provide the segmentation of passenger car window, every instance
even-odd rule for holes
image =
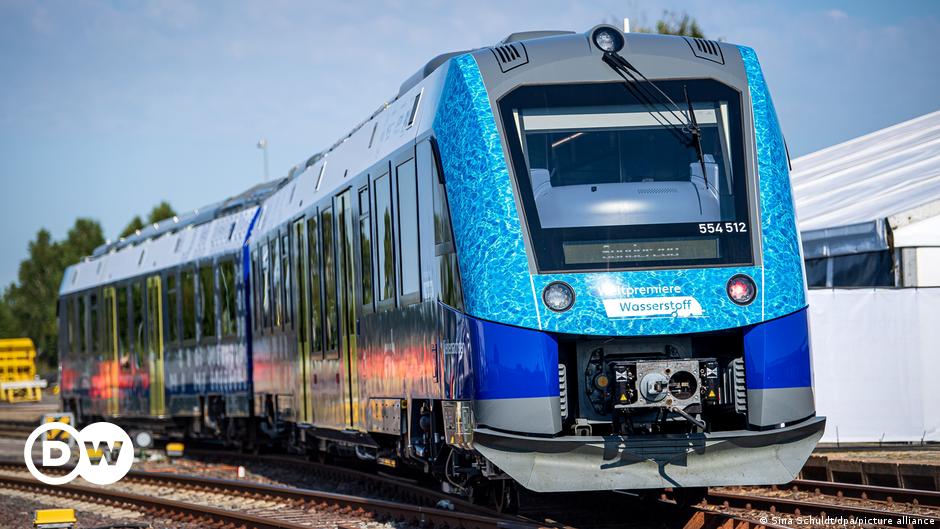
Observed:
[[[130,358],[131,354],[127,345],[128,327],[128,311],[127,290],[126,285],[121,285],[116,287],[117,301],[117,312],[116,317],[117,325],[116,329],[118,342],[118,350],[120,355],[122,367],[126,368],[130,366]]]
[[[214,292],[215,280],[212,265],[205,265],[200,268],[199,275],[199,296],[201,312],[200,319],[201,323],[200,328],[200,337],[203,339],[215,336],[215,299]]]
[[[399,250],[400,260],[400,290],[403,297],[419,293],[420,287],[418,214],[416,173],[414,158],[396,167],[398,206]]]
[[[319,352],[322,348],[322,321],[321,298],[321,276],[319,250],[317,243],[318,225],[316,215],[307,220],[308,254],[308,268],[310,275],[308,284],[310,288],[310,316],[311,320],[310,333],[311,352]]]
[[[178,301],[177,278],[175,273],[170,272],[166,278],[166,308],[165,306],[166,320],[167,340],[168,344],[175,344],[179,338],[178,321]]]
[[[384,301],[395,298],[395,284],[392,219],[391,206],[391,191],[389,174],[385,173],[374,180],[376,231],[376,240],[378,247],[376,258],[377,262],[378,282],[378,301]]]
[[[220,307],[221,333],[223,337],[237,335],[236,297],[235,274],[235,266],[233,261],[228,260],[219,263],[219,289]]]
[[[86,303],[84,294],[77,298],[78,322],[77,344],[76,351],[79,352],[83,352],[86,350],[85,341],[85,337],[86,329],[85,324],[86,320],[85,307]]]
[[[143,314],[144,308],[143,291],[141,282],[137,281],[132,284],[131,300],[132,318],[132,324],[131,328],[133,344],[133,350],[135,362],[135,366],[139,368],[142,364],[144,344],[144,319]]]
[[[333,351],[338,349],[338,331],[337,294],[335,259],[335,250],[333,238],[333,219],[332,208],[327,208],[321,212],[321,231],[323,247],[323,273],[325,296],[325,351]]]
[[[184,341],[191,340],[195,340],[196,336],[195,295],[195,275],[192,269],[188,269],[183,271],[181,278],[182,298],[182,314],[183,318],[182,323],[182,337]]]
[[[372,259],[372,240],[371,235],[369,191],[368,187],[364,187],[359,190],[359,225],[360,259],[361,267],[360,274],[362,282],[361,289],[361,297],[363,305],[371,306],[373,302]]]

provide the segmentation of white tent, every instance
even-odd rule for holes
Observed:
[[[940,441],[940,409],[936,405],[933,377],[940,367],[940,288],[940,282],[940,110],[793,160],[792,180],[807,267],[814,374],[818,412],[828,417],[824,442]]]
[[[807,262],[811,269],[812,260],[864,254],[879,259],[878,252],[891,252],[888,260],[895,275],[893,286],[940,286],[940,110],[792,160],[794,193]],[[827,284],[817,286],[890,286],[878,284],[832,284],[832,259],[828,260]],[[860,258],[842,260],[858,268]],[[835,259],[837,276],[840,259]]]

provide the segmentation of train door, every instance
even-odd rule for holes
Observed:
[[[150,415],[156,417],[165,415],[164,353],[163,329],[162,292],[161,276],[152,276],[147,279],[147,303],[146,312],[147,346],[149,374],[149,409]]]
[[[294,302],[293,306],[299,366],[298,368],[300,388],[296,392],[300,399],[298,410],[300,422],[313,423],[313,409],[311,379],[312,366],[310,361],[309,316],[308,279],[307,240],[305,219],[301,218],[293,223],[292,252],[292,262],[291,270],[293,277],[292,283]]]
[[[105,371],[107,380],[107,412],[109,416],[117,416],[119,411],[119,390],[118,381],[119,377],[118,342],[118,329],[116,297],[115,287],[105,287],[103,291],[104,311],[104,322],[105,326],[103,346],[107,361],[102,362],[102,367]]]
[[[355,269],[354,256],[355,233],[352,203],[352,190],[349,189],[336,196],[335,202],[338,215],[337,246],[339,300],[341,364],[344,378],[343,393],[346,427],[352,429],[358,428],[360,419],[359,400],[357,338]]]

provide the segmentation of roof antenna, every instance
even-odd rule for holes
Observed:
[[[625,17],[623,20],[623,32],[626,33],[630,33],[630,19]]]

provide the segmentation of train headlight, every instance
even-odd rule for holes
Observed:
[[[757,289],[755,282],[749,276],[742,274],[738,274],[729,279],[726,290],[729,297],[733,302],[739,305],[746,305],[751,303],[756,297]]]
[[[557,281],[551,283],[544,288],[542,295],[543,301],[550,310],[557,312],[563,312],[569,310],[573,305],[575,301],[575,294],[571,286],[564,282]]]
[[[600,27],[593,32],[592,39],[594,45],[604,52],[616,52],[622,49],[624,45],[624,39],[621,33],[613,28],[609,27]]]

